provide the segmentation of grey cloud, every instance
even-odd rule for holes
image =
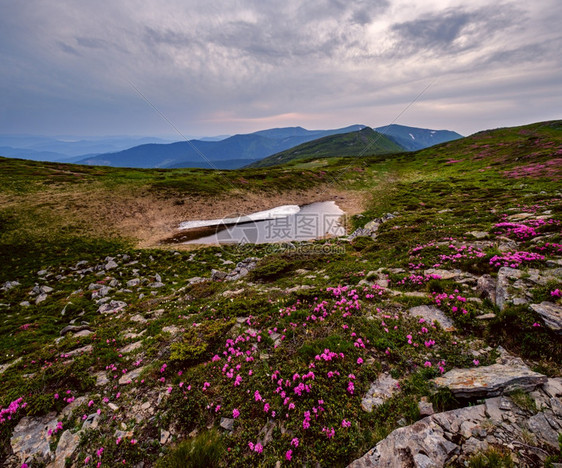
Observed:
[[[76,37],[77,44],[81,46],[86,48],[99,49],[103,49],[108,46],[108,42],[102,39],[91,37]]]
[[[75,48],[72,46],[66,43],[59,41],[57,44],[60,49],[61,50],[66,53],[77,56],[81,56],[80,52]]]
[[[410,21],[394,24],[390,29],[398,38],[397,46],[394,52],[398,55],[404,55],[426,51],[437,53],[457,53],[461,51],[477,47],[488,40],[499,32],[517,24],[523,21],[523,13],[512,5],[508,4],[480,8],[472,11],[467,11],[463,9],[450,9],[443,12],[438,12]],[[467,40],[460,44],[454,42],[463,35]]]

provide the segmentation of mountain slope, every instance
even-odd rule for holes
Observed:
[[[375,130],[387,136],[394,141],[407,150],[412,151],[426,148],[438,144],[462,138],[462,136],[456,132],[447,130],[435,130],[391,124],[386,126],[376,128]]]
[[[44,446],[44,459],[71,466],[133,466],[141,460],[146,468],[181,465],[194,450],[221,467],[275,466],[281,459],[296,465],[346,466],[366,454],[355,466],[369,464],[375,452],[390,461],[399,436],[428,459],[440,450],[437,466],[450,454],[458,466],[484,466],[486,457],[507,460],[502,466],[542,466],[559,456],[556,428],[562,427],[559,407],[562,342],[554,313],[562,307],[561,196],[562,123],[547,122],[523,127],[490,131],[416,152],[369,158],[331,158],[323,168],[279,167],[233,171],[127,169],[46,163],[0,158],[0,374],[0,466],[21,466],[30,459],[30,443],[46,441],[46,426],[54,433]],[[327,190],[335,188],[357,200],[358,214],[347,219],[350,227],[370,236],[269,245],[225,245],[219,247],[158,246],[158,240],[172,235],[179,221],[216,218],[289,204],[305,204],[307,195],[344,202]],[[134,247],[133,242],[143,239],[155,241],[151,249]],[[390,391],[378,401],[370,396],[383,385]],[[425,418],[419,401],[428,403],[435,415]],[[528,389],[513,391],[516,378]]]
[[[121,167],[149,168],[153,167],[166,168],[197,167],[238,168],[254,160],[258,160],[309,141],[329,135],[344,133],[365,127],[360,125],[356,125],[345,128],[329,130],[318,130],[312,131],[297,127],[282,128],[265,130],[249,134],[238,134],[220,141],[210,141],[194,140],[165,144],[152,144],[136,146],[119,152],[102,154],[82,160],[78,163],[93,165],[107,165]],[[240,163],[226,162],[232,160],[240,160]]]
[[[313,158],[322,158],[340,156],[352,156],[402,152],[404,149],[388,137],[368,127],[366,127],[361,130],[339,135],[333,135],[324,137],[298,146],[271,156],[251,164],[247,167],[267,167],[287,163],[291,161],[308,159]]]

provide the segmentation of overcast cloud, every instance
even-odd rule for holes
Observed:
[[[395,122],[406,125],[451,129],[467,135],[480,129],[562,118],[561,2],[553,0],[491,2],[443,0],[362,0],[274,1],[270,0],[148,1],[1,0],[0,13],[0,133],[107,135],[111,134],[170,135],[175,131],[138,95],[131,83],[186,135],[211,135],[253,131],[269,127],[300,125],[310,129],[339,127],[357,123],[376,126],[390,123],[429,85],[424,94]]]

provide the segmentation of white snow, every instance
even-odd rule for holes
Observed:
[[[283,218],[298,213],[301,208],[297,205],[284,205],[268,210],[257,212],[247,215],[234,218],[228,218],[209,220],[199,220],[182,222],[179,226],[181,230],[205,227],[216,226],[222,224],[228,225],[248,222],[253,221],[258,221],[272,219]]]
[[[414,141],[415,139],[414,134],[413,136],[410,132],[409,135]]]

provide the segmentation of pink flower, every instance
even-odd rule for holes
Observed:
[[[479,360],[474,359],[473,362],[474,365],[477,366],[479,365]]]
[[[430,361],[426,361],[424,364],[424,367],[432,367],[432,363]]]
[[[291,445],[295,447],[295,448],[299,446],[299,439],[297,438],[293,438],[291,442]]]
[[[357,359],[357,364],[361,365],[364,362],[362,358],[361,357]]]
[[[239,410],[235,408],[232,413],[234,419],[238,418],[240,414],[240,411]]]
[[[290,461],[292,458],[292,450],[288,450],[285,455],[286,460]]]

